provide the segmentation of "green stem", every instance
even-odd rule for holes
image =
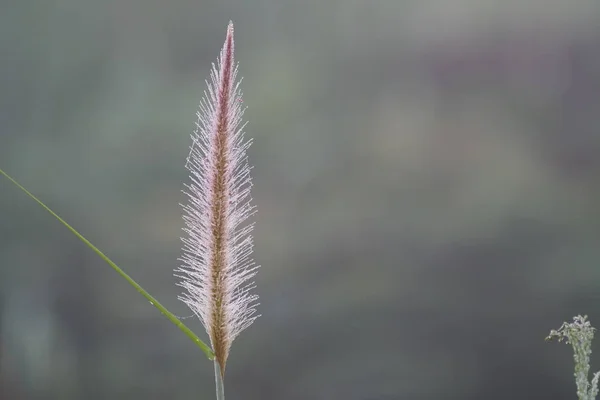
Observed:
[[[120,268],[102,252],[59,216],[41,201],[0,168],[0,174],[3,175],[35,201],[61,223],[90,248],[143,296],[167,318],[175,325],[205,353],[209,360],[214,360],[214,354],[208,345],[207,345],[184,324],[179,319],[179,318],[169,311]]]
[[[215,358],[214,363],[215,373],[216,395],[216,399],[219,400],[224,400],[224,385],[223,376],[221,375],[221,371],[220,366],[217,360]]]

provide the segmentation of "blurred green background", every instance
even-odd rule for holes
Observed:
[[[0,6],[0,165],[84,234],[178,316],[192,315],[179,300],[173,272],[180,254],[182,183],[187,179],[184,167],[197,107],[211,63],[217,59],[229,19],[235,22],[237,54],[249,123],[257,220],[255,258],[262,267],[257,278],[261,318],[234,343],[226,375],[226,393],[230,399],[559,399],[576,398],[570,348],[543,342],[549,330],[580,312],[600,327],[600,5],[593,0],[303,0],[108,0],[4,0]],[[201,352],[92,252],[5,179],[0,179],[0,399],[214,399],[213,368]],[[191,318],[185,322],[206,338],[200,323]],[[592,356],[592,370],[600,370],[600,356]]]

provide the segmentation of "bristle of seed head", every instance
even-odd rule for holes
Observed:
[[[200,103],[195,130],[192,134],[192,142],[186,164],[191,180],[185,187],[188,202],[183,207],[184,230],[182,263],[176,270],[176,274],[181,280],[179,284],[185,291],[180,297],[200,319],[208,334],[223,377],[232,341],[257,318],[256,309],[258,296],[252,293],[255,286],[252,280],[258,269],[251,256],[253,249],[252,233],[254,224],[247,221],[255,213],[255,207],[251,205],[251,192],[252,182],[246,152],[252,142],[244,138],[242,98],[234,56],[234,29],[231,21],[228,26],[226,38],[217,63],[213,65],[204,98]]]

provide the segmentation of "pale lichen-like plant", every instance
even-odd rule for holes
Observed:
[[[182,265],[176,269],[176,274],[181,280],[180,285],[186,290],[180,298],[200,319],[208,334],[215,357],[215,371],[218,391],[221,384],[221,398],[224,373],[232,341],[257,318],[256,308],[258,296],[250,292],[254,287],[253,278],[258,267],[251,257],[253,246],[252,236],[253,224],[247,221],[255,210],[251,203],[250,189],[252,185],[246,153],[251,141],[244,138],[242,118],[244,112],[234,56],[234,30],[231,21],[217,65],[213,65],[210,82],[197,114],[197,128],[192,135],[192,142],[186,166],[190,173],[190,183],[186,185],[187,204],[183,205],[186,238],[182,238],[183,248]]]
[[[594,374],[590,383],[588,379],[590,364],[591,346],[594,335],[595,328],[592,327],[586,316],[575,316],[572,323],[563,323],[561,327],[557,330],[552,330],[546,340],[557,338],[559,342],[564,341],[572,346],[574,353],[575,370],[574,374],[577,388],[577,395],[580,400],[595,400],[598,393],[598,382],[600,378],[600,371]]]

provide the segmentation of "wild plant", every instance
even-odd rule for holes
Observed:
[[[585,316],[578,315],[574,317],[572,323],[568,323],[564,322],[558,330],[552,330],[546,340],[556,339],[560,342],[564,341],[572,346],[574,353],[574,373],[577,390],[577,395],[579,400],[595,400],[598,393],[598,382],[600,378],[600,372],[596,372],[589,382],[590,358],[592,352],[591,347],[595,330]]]
[[[200,103],[195,130],[192,134],[189,154],[185,165],[190,174],[190,182],[185,185],[187,204],[183,205],[184,232],[181,265],[175,269],[175,274],[180,280],[179,285],[185,290],[180,298],[201,321],[208,335],[211,346],[207,345],[176,316],[168,310],[87,239],[30,192],[0,168],[1,173],[53,216],[89,247],[185,334],[214,362],[217,400],[224,399],[224,377],[227,360],[233,340],[257,318],[256,309],[258,296],[252,293],[255,284],[250,280],[255,276],[258,267],[252,259],[253,244],[252,235],[254,224],[247,221],[255,212],[250,193],[252,184],[246,152],[252,141],[244,139],[242,118],[244,111],[234,55],[234,29],[231,21],[227,29],[226,39],[218,60],[213,66],[204,99]]]

